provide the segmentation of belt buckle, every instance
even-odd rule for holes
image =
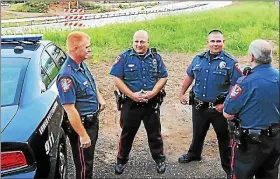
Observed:
[[[213,104],[215,103],[209,102],[209,104],[208,108],[211,109],[216,109],[216,106]]]
[[[198,109],[202,106],[203,102],[199,100],[198,99],[198,104],[195,106],[196,110],[200,110]]]
[[[85,117],[89,118],[93,118],[94,114],[90,114]]]

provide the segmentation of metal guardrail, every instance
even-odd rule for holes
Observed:
[[[124,16],[130,16],[142,14],[147,14],[164,12],[175,11],[185,10],[187,9],[194,8],[207,5],[207,3],[204,3],[200,4],[196,4],[184,7],[178,8],[167,8],[155,10],[145,10],[130,12],[111,13],[97,14],[90,14],[82,15],[85,17],[81,20],[89,20],[107,18],[117,17]],[[65,16],[61,16],[57,17],[48,17],[34,18],[22,19],[2,20],[1,22],[2,26],[4,24],[14,24],[6,28],[13,27],[19,27],[20,23],[29,22],[24,26],[41,25],[46,24],[61,23],[66,22],[77,21],[78,20],[70,19],[65,19]]]

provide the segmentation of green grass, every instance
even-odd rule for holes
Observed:
[[[123,50],[132,46],[132,38],[133,34],[136,30],[143,29],[149,32],[152,47],[156,47],[161,52],[177,52],[189,54],[193,54],[206,49],[206,43],[207,33],[212,29],[219,29],[223,31],[226,40],[225,49],[235,55],[246,55],[248,47],[251,41],[261,38],[271,40],[276,44],[275,54],[279,57],[279,14],[278,7],[274,5],[274,2],[240,2],[228,7],[209,11],[158,18],[154,20],[124,24],[115,24],[96,28],[82,30],[92,37],[91,41],[93,54],[95,61],[111,59],[117,55]],[[61,31],[57,32],[48,32],[44,33],[44,38],[55,42],[64,49],[66,38],[70,31]]]

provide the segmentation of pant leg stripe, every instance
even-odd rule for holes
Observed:
[[[119,142],[118,151],[118,155],[116,156],[120,156],[121,151],[122,139],[122,133],[121,133]]]
[[[84,179],[85,177],[85,170],[84,161],[83,150],[80,146],[80,142],[78,139],[78,147],[80,159],[81,169],[80,173],[81,175],[81,179]]]
[[[235,155],[235,150],[237,143],[235,142],[233,142],[232,149],[231,163],[231,169],[232,177],[236,175],[233,174],[234,163]]]
[[[84,153],[82,148],[81,151],[82,155],[83,167],[83,174],[84,178],[83,176],[84,179],[86,178],[85,175],[86,166],[85,166]]]

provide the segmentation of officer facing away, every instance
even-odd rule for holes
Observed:
[[[117,162],[115,165],[115,174],[122,174],[129,159],[129,155],[134,138],[138,130],[142,119],[147,133],[150,150],[153,158],[156,163],[157,173],[164,173],[166,168],[165,160],[165,156],[163,152],[163,141],[161,135],[160,110],[157,96],[166,83],[168,74],[165,66],[160,55],[149,48],[149,37],[147,32],[143,30],[135,31],[133,38],[133,47],[120,54],[116,59],[114,64],[112,67],[110,74],[114,76],[115,85],[121,92],[125,94],[126,98],[123,103],[121,111],[120,121],[120,125],[122,129],[117,158]]]
[[[76,170],[76,179],[92,179],[93,163],[95,146],[98,136],[99,123],[97,115],[99,111],[103,110],[106,104],[102,96],[98,90],[94,79],[93,78],[84,61],[90,57],[91,50],[90,45],[90,37],[86,34],[82,32],[73,32],[68,35],[67,40],[68,56],[66,61],[61,68],[57,81],[57,86],[59,94],[60,100],[67,114],[70,124],[70,129],[68,132],[69,139],[72,147],[72,151]]]
[[[231,163],[233,164],[232,178],[242,179],[259,178],[265,178],[274,179],[278,178],[278,170],[280,158],[280,112],[279,89],[280,85],[279,80],[279,71],[272,67],[272,48],[268,42],[264,40],[254,40],[249,47],[250,63],[252,68],[252,72],[249,75],[239,78],[237,82],[226,99],[224,105],[224,115],[228,120],[232,120],[237,115],[241,122],[241,124],[243,143],[239,146],[234,145],[233,151],[234,150]]]
[[[187,90],[195,78],[195,83],[192,90],[194,94],[190,100],[193,102],[192,107],[193,136],[192,143],[187,154],[183,154],[179,159],[179,163],[187,163],[193,161],[200,161],[204,140],[211,123],[218,138],[219,149],[222,166],[227,175],[230,176],[230,157],[229,136],[227,126],[227,121],[223,116],[222,112],[224,99],[228,92],[230,85],[234,85],[237,80],[241,75],[236,58],[223,50],[224,44],[224,40],[222,32],[219,30],[213,30],[209,32],[207,43],[209,50],[198,55],[194,58],[191,64],[187,69],[185,78],[183,82],[179,97],[181,103],[185,105],[187,101],[184,95]]]

